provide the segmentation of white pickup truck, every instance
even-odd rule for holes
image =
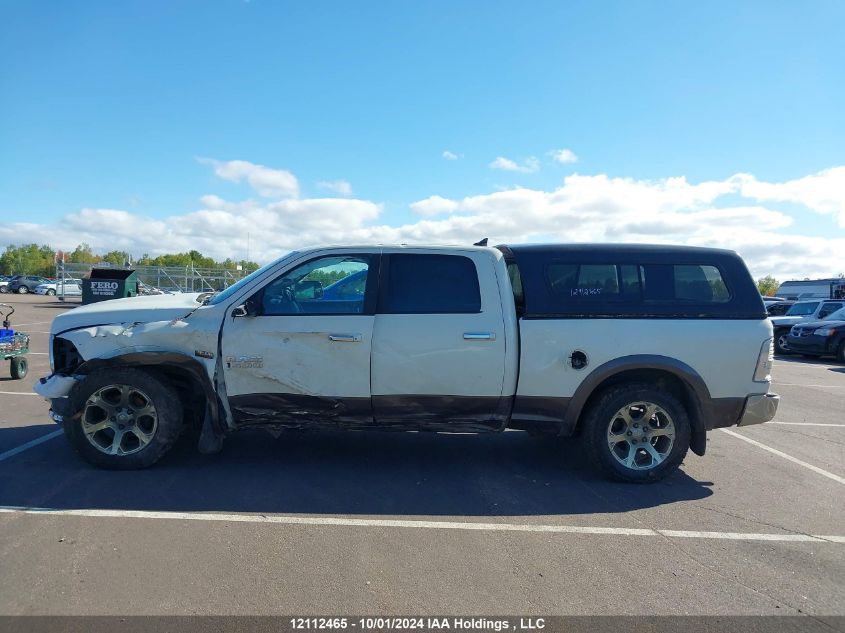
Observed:
[[[708,429],[769,421],[777,410],[778,396],[769,394],[773,332],[754,282],[740,257],[731,251],[667,246],[581,244],[484,247],[365,246],[320,248],[290,253],[215,295],[180,294],[112,300],[71,310],[55,318],[51,332],[51,376],[43,378],[35,390],[52,401],[51,417],[63,425],[70,443],[88,462],[107,468],[138,468],[154,464],[187,428],[196,428],[201,452],[219,451],[224,436],[238,429],[380,429],[449,432],[484,432],[514,429],[553,436],[581,436],[594,462],[609,476],[632,482],[656,481],[678,468],[689,448],[703,456]]]

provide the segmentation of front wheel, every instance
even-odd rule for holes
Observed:
[[[26,294],[29,292],[29,288],[23,285],[18,287],[17,293],[20,294]]]
[[[845,340],[843,340],[839,346],[837,351],[836,358],[839,362],[845,363]]]
[[[7,285],[3,285],[1,286],[0,287],[0,293],[1,293],[5,294],[9,292]]]
[[[780,329],[775,334],[775,353],[781,355],[785,355],[792,354],[788,347],[788,338],[789,330],[785,329]]]
[[[671,394],[644,383],[630,383],[609,388],[589,407],[584,420],[584,436],[590,456],[604,474],[621,481],[637,483],[649,483],[661,480],[676,470],[682,462],[688,450],[691,436],[691,426],[687,412],[682,403]]]
[[[49,289],[46,291],[46,295],[50,296],[54,296],[56,295],[56,291],[52,289]]]
[[[70,395],[70,410],[74,412],[64,423],[65,433],[73,447],[88,462],[98,467],[122,470],[144,468],[152,465],[168,451],[179,437],[182,427],[182,406],[177,392],[150,372],[132,368],[97,370],[74,388]]]

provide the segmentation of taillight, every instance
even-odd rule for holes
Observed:
[[[753,380],[756,382],[771,382],[771,373],[773,365],[774,355],[774,347],[773,338],[767,338],[761,346],[756,365]]]

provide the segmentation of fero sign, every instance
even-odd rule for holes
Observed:
[[[135,271],[123,269],[107,269],[94,268],[88,278],[83,278],[82,291],[82,303],[86,304],[111,299],[137,296],[137,275]]]

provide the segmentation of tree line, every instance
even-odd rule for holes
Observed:
[[[57,250],[50,246],[32,243],[20,245],[8,245],[0,258],[0,274],[7,275],[19,274],[38,275],[48,277],[54,275],[57,260],[63,260],[68,263],[83,264],[105,264],[121,267],[130,262],[135,266],[187,267],[192,265],[196,268],[208,268],[236,270],[239,265],[244,272],[251,272],[259,267],[257,263],[244,260],[236,261],[230,258],[221,261],[202,255],[199,251],[193,250],[183,253],[166,254],[153,257],[147,254],[135,259],[126,251],[114,250],[101,255],[95,254],[90,246],[84,242],[71,251]]]

